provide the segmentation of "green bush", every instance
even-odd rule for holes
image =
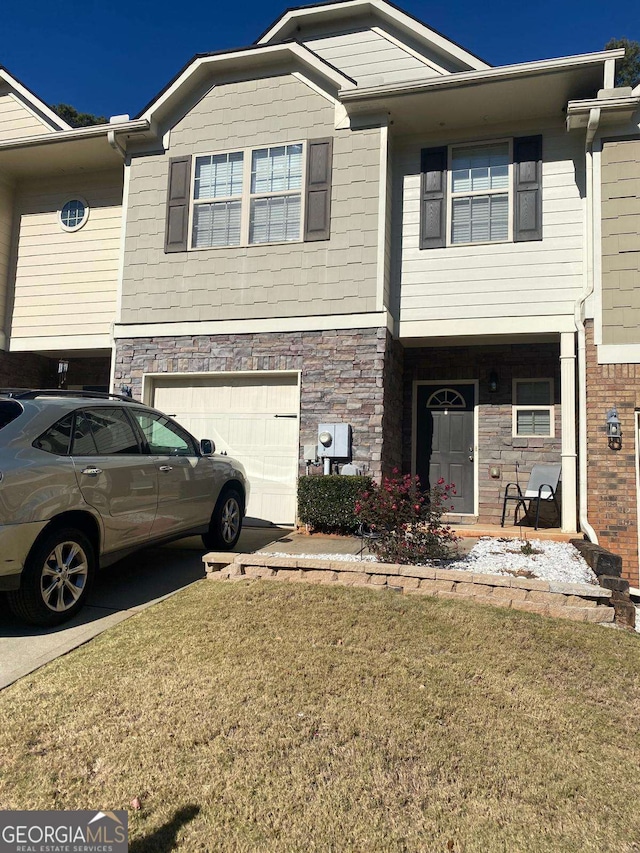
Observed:
[[[355,510],[356,503],[362,493],[372,486],[372,478],[363,476],[315,475],[298,478],[298,514],[300,521],[308,525],[315,531],[328,533],[351,534],[356,532],[360,523]]]

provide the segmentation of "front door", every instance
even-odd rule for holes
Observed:
[[[451,495],[450,511],[463,514],[472,514],[474,510],[474,385],[469,384],[459,385],[446,383],[417,385],[416,455],[416,472],[425,488],[433,488],[442,477],[447,484],[453,484],[456,493]]]

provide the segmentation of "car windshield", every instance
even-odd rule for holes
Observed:
[[[22,413],[22,406],[18,403],[14,401],[0,401],[0,430],[2,429],[10,423]]]

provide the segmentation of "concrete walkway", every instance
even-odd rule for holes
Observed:
[[[0,689],[93,638],[107,629],[198,580],[204,577],[202,557],[205,550],[199,537],[193,537],[165,546],[142,551],[100,572],[97,578],[88,603],[74,619],[56,628],[34,628],[20,623],[9,611],[4,598],[0,595]],[[238,553],[252,553],[286,536],[290,531],[285,528],[244,528],[235,550]]]

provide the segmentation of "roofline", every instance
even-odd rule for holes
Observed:
[[[357,82],[320,57],[313,51],[295,40],[270,45],[252,45],[231,50],[221,50],[210,53],[196,54],[181,70],[135,118],[150,120],[154,111],[166,100],[172,90],[176,90],[187,81],[197,68],[204,64],[214,65],[232,59],[238,55],[254,54],[257,58],[261,53],[266,56],[270,54],[287,53],[299,59],[302,63],[306,64],[333,81],[338,88],[355,86]]]
[[[272,38],[282,27],[278,25],[288,17],[292,17],[294,13],[336,6],[352,5],[355,7],[365,5],[375,7],[383,4],[390,7],[396,14],[396,18],[406,18],[408,22],[413,22],[426,31],[446,41],[475,61],[488,68],[492,67],[490,63],[470,51],[460,44],[439,31],[427,25],[422,20],[403,9],[390,0],[329,0],[324,2],[319,2],[306,5],[288,7],[281,14],[258,38],[254,44],[261,44]]]
[[[15,89],[43,114],[62,131],[72,130],[71,126],[55,113],[52,108],[43,101],[30,89],[7,70],[4,66],[0,65],[0,79],[4,79],[11,87]]]
[[[624,56],[624,49],[612,50],[503,66],[481,71],[458,72],[444,77],[409,83],[396,83],[364,88],[342,90],[338,93],[340,100],[347,103],[376,98],[418,93],[426,91],[461,87],[477,83],[507,80],[530,75],[535,76],[586,66],[597,65],[606,61]]]
[[[124,133],[132,133],[148,131],[151,123],[145,119],[136,119],[120,123],[110,123],[79,128],[62,131],[49,135],[38,135],[0,141],[0,151],[60,143],[82,139],[98,137],[103,135],[107,136],[109,132]]]

